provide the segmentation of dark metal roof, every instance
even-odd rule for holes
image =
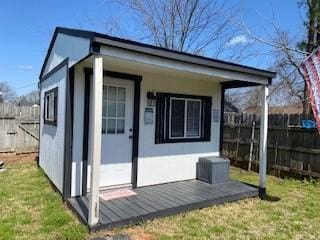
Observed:
[[[239,109],[234,105],[230,102],[226,100],[224,102],[225,106],[224,107],[224,112],[237,112],[235,113],[239,112]]]
[[[93,43],[97,43],[105,45],[109,45],[121,48],[135,51],[147,54],[190,63],[210,67],[237,72],[245,73],[268,78],[271,79],[276,77],[276,73],[274,72],[256,68],[238,64],[215,59],[183,52],[181,52],[143,43],[125,39],[111,36],[106,34],[99,33],[91,31],[57,27],[55,31],[48,50],[44,63],[41,70],[40,77],[41,78],[43,74],[45,66],[48,60],[53,45],[58,33],[62,33],[68,35],[90,39],[91,45],[91,52],[93,52]]]

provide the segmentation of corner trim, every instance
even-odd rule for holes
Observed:
[[[73,66],[70,70],[67,64],[66,92],[66,96],[65,103],[66,104],[65,111],[65,130],[64,155],[64,159],[63,182],[63,189],[62,193],[63,197],[63,201],[71,197],[71,189],[72,167],[72,158],[73,136],[73,106],[74,102],[73,98],[74,94],[74,70]]]
[[[134,101],[133,122],[133,140],[132,147],[133,145],[132,152],[132,182],[133,188],[137,188],[138,165],[138,161],[139,143],[139,135],[140,105],[141,84],[142,76],[138,76],[141,78],[137,79],[134,79]]]
[[[225,88],[222,84],[221,89],[220,112],[220,134],[219,145],[219,149],[220,155],[222,155],[223,149],[223,144],[224,126],[224,118],[225,100]]]
[[[85,196],[87,195],[87,183],[88,155],[88,148],[89,132],[90,112],[90,87],[91,89],[90,73],[85,68],[84,73],[85,77],[84,96],[84,113],[83,118],[84,116],[83,129],[83,142],[82,163],[82,195]]]

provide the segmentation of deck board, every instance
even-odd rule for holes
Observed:
[[[102,212],[110,218],[112,222],[121,221],[122,218],[116,213],[118,212],[111,211],[113,210],[109,208],[109,205],[104,203],[104,201],[100,201],[100,205],[101,211]]]
[[[131,224],[135,224],[142,221],[159,217],[163,217],[181,212],[202,208],[226,202],[239,200],[245,198],[258,196],[258,189],[240,182],[232,181],[222,184],[216,185],[212,185],[196,180],[190,180],[144,187],[133,189],[136,195],[107,201],[100,199],[100,203],[99,224],[91,228],[91,230],[110,228]],[[75,197],[68,199],[67,203],[71,207],[81,220],[82,222],[87,223],[88,209],[88,198],[83,197]]]

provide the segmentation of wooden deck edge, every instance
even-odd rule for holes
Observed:
[[[126,226],[133,225],[149,220],[153,220],[153,219],[166,217],[185,212],[200,209],[209,207],[235,201],[242,200],[248,198],[255,197],[259,196],[259,192],[257,188],[257,190],[253,190],[242,193],[222,197],[214,199],[210,199],[196,203],[192,203],[176,207],[170,208],[152,213],[130,218],[125,220],[122,220],[108,224],[99,224],[95,226],[91,227],[85,222],[88,227],[90,232],[93,232],[103,230],[109,230],[114,228]],[[81,215],[77,213],[78,217]]]
[[[67,199],[65,202],[66,206],[70,209],[73,214],[75,214],[79,221],[83,224],[88,227],[88,228],[90,232],[90,228],[88,224],[87,219],[78,212],[73,204],[73,203],[70,202],[71,199]]]

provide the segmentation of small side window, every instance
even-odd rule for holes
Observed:
[[[57,115],[58,101],[57,103],[58,95],[58,87],[55,88],[45,92],[44,97],[44,123],[47,124],[55,126],[57,125]]]

